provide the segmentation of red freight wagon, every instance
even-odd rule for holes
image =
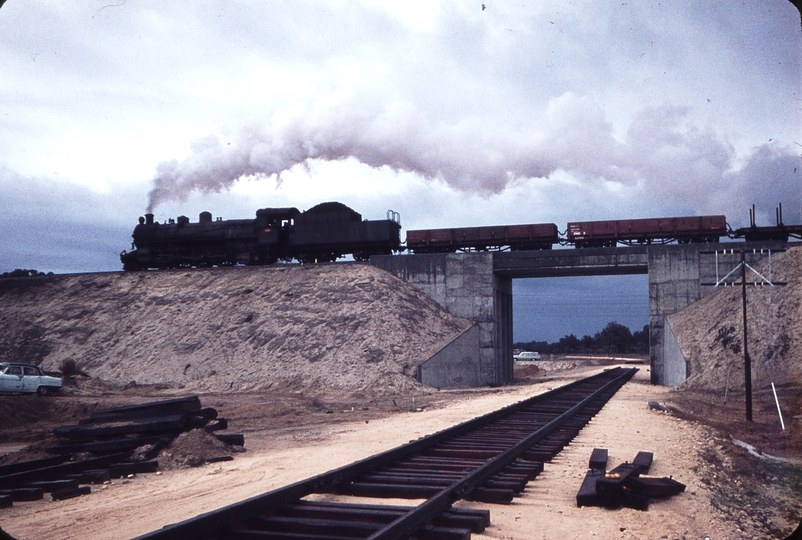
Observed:
[[[513,250],[534,249],[551,249],[552,245],[559,242],[558,230],[556,224],[529,224],[524,225],[494,226],[408,231],[406,243],[408,249],[416,253],[450,252],[461,251],[481,251],[508,247]]]
[[[702,242],[718,242],[720,237],[727,234],[726,216],[699,216],[668,218],[658,218],[567,223],[567,239],[578,247],[611,247],[619,243],[630,245],[638,244],[667,243],[674,241],[681,243]]]

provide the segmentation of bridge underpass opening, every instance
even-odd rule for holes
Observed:
[[[614,321],[628,328],[631,333],[640,332],[649,324],[649,309],[648,276],[644,274],[631,275],[578,276],[566,277],[520,278],[512,279],[513,313],[513,348],[520,348],[516,344],[535,342],[557,343],[561,338],[572,334],[580,340],[585,336],[593,336],[604,329],[607,324]],[[648,358],[648,349],[641,354]],[[527,346],[526,350],[537,350]]]

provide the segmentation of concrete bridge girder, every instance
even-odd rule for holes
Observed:
[[[637,274],[648,274],[651,383],[671,386],[681,384],[689,374],[689,362],[680,352],[665,319],[715,290],[711,284],[727,272],[718,266],[714,250],[728,248],[755,250],[746,257],[751,265],[766,256],[766,251],[786,249],[788,244],[780,242],[739,242],[716,244],[659,245],[608,248],[564,249],[533,251],[399,255],[371,257],[371,264],[387,270],[414,286],[444,307],[451,314],[474,321],[474,326],[421,366],[418,378],[425,384],[437,387],[499,385],[513,381],[512,338],[512,279],[521,278]]]

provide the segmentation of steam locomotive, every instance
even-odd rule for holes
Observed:
[[[120,255],[124,270],[130,270],[214,266],[227,266],[239,264],[273,264],[280,260],[289,261],[295,259],[304,263],[331,261],[349,254],[357,260],[365,260],[375,254],[390,254],[400,250],[400,219],[397,213],[389,211],[386,220],[363,220],[360,214],[340,202],[326,202],[301,213],[297,208],[266,208],[257,210],[255,219],[213,220],[211,212],[201,212],[198,223],[191,223],[188,217],[182,216],[163,224],[154,221],[153,213],[141,217],[133,233],[133,250]]]

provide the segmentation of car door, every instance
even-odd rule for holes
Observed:
[[[9,366],[4,373],[0,375],[2,388],[5,391],[21,391],[23,379],[22,374],[22,368],[19,366]]]
[[[41,374],[37,368],[30,366],[23,366],[22,389],[23,392],[36,392],[36,391],[40,384],[40,378]]]

